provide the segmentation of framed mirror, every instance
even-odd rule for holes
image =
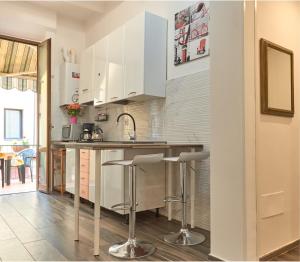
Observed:
[[[288,117],[293,117],[294,113],[294,77],[293,52],[290,50],[273,43],[264,39],[260,39],[260,78],[261,84],[261,114],[267,114]]]

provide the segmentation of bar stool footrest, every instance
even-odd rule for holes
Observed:
[[[130,209],[130,204],[128,203],[118,203],[120,204],[116,204],[110,207],[112,208],[109,209],[116,211],[125,211]]]
[[[166,202],[181,202],[182,201],[180,197],[174,196],[167,196],[165,200],[163,201]]]

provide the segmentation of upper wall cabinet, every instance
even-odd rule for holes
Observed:
[[[106,37],[98,41],[97,43],[85,50],[82,56],[80,90],[80,103],[85,103],[93,101],[95,106],[100,106],[107,103],[119,102],[122,100],[130,100],[137,101],[144,100],[155,97],[165,97],[166,74],[167,30],[167,21],[163,18],[147,12],[143,12],[132,19],[119,28],[115,30]]]
[[[90,102],[94,100],[94,89],[93,84],[94,78],[93,80],[94,72],[94,46],[92,46],[83,51],[83,52],[81,56],[80,77],[79,99],[80,104],[81,103],[86,103]]]
[[[147,12],[143,12],[125,24],[124,59],[124,93],[125,99],[132,100],[143,100],[152,97],[165,97],[166,72],[167,30],[167,21],[160,17]]]
[[[107,96],[107,102],[113,102],[124,99],[124,25],[114,31],[108,35],[108,75]]]
[[[108,72],[107,63],[107,50],[108,38],[106,37],[98,41],[94,46],[94,78],[93,76],[94,82],[94,106],[99,106],[105,103],[106,103],[107,96],[106,98],[107,85],[107,70]]]

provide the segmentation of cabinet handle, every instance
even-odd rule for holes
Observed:
[[[98,73],[99,78],[101,75],[101,73]]]
[[[129,95],[127,96],[134,95],[136,94],[136,92],[131,92],[127,94]]]
[[[114,100],[118,98],[119,97],[111,97],[110,100]]]
[[[84,92],[88,91],[88,88],[84,89],[81,91]]]

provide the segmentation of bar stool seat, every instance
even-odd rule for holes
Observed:
[[[148,155],[138,155],[133,158],[133,160],[118,160],[108,161],[102,164],[104,166],[115,165],[119,165],[129,167],[129,203],[123,203],[115,205],[111,208],[116,209],[129,209],[129,236],[127,241],[125,242],[115,244],[109,248],[109,253],[113,256],[120,258],[129,259],[133,259],[142,258],[150,255],[154,253],[156,249],[152,243],[145,241],[136,239],[135,231],[136,215],[136,208],[137,204],[136,199],[136,167],[143,164],[153,164],[161,162],[163,159],[163,154],[150,154]]]
[[[174,162],[178,162],[180,165],[180,175],[181,189],[181,193],[179,198],[172,196],[167,197],[165,201],[168,202],[181,202],[182,206],[182,215],[181,228],[179,232],[175,233],[171,233],[165,236],[164,237],[164,241],[172,244],[181,245],[194,245],[199,244],[205,241],[205,236],[199,233],[190,231],[187,224],[186,220],[187,198],[187,192],[186,188],[187,184],[187,162],[192,161],[200,161],[204,160],[208,158],[210,154],[206,150],[201,152],[182,152],[179,156],[173,157],[168,157],[164,158],[164,161]]]
[[[128,166],[132,165],[133,161],[134,160],[111,160],[113,161],[108,161],[102,164],[103,166],[116,165]]]

